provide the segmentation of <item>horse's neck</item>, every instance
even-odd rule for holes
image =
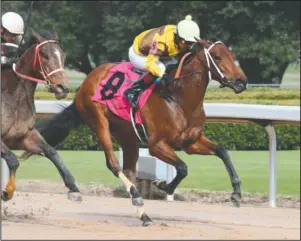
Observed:
[[[34,56],[33,55],[25,54],[19,59],[18,67],[19,65],[18,71],[24,75],[31,77],[38,78],[40,78],[39,74],[35,71],[33,70],[33,66]],[[30,80],[23,79],[19,78],[20,82],[21,87],[22,85],[23,91],[26,93],[23,93],[27,95],[25,97],[32,105],[34,102],[34,95],[37,85],[37,83]]]
[[[197,114],[193,112],[199,111],[199,108],[203,106],[203,103],[208,83],[208,75],[205,71],[205,69],[201,70],[198,70],[202,72],[198,74],[196,74],[192,77],[188,78],[182,80],[182,85],[183,86],[178,89],[178,94],[177,98],[179,103],[186,114],[187,116],[191,116]]]
[[[22,113],[26,112],[35,114],[34,99],[34,94],[36,87],[36,83],[21,79],[15,75],[12,69],[10,70],[5,70],[1,73],[2,83],[1,89],[2,111],[2,118],[6,119],[11,117],[15,115],[14,113],[21,111]],[[4,130],[11,122],[9,122],[3,126]]]
[[[38,83],[27,80],[22,80],[23,82],[24,89],[26,93],[26,98],[27,96],[28,101],[30,101],[30,103],[34,103],[34,96],[37,85],[37,84]]]

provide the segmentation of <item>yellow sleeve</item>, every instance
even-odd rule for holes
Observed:
[[[155,76],[160,77],[162,77],[162,74],[160,69],[157,65],[156,63],[159,59],[160,58],[154,55],[148,55],[146,59],[146,66],[145,66],[147,70]]]
[[[159,67],[157,66],[156,62],[159,61],[160,56],[162,55],[165,49],[165,45],[161,42],[154,40],[152,44],[148,55],[146,58],[146,69],[155,76],[162,77],[162,75],[165,73],[161,73],[161,71]]]

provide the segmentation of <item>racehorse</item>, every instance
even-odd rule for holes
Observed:
[[[1,71],[1,106],[2,110],[1,135],[1,156],[6,162],[9,169],[9,179],[1,196],[2,200],[7,201],[12,198],[16,188],[15,177],[19,162],[16,155],[9,149],[18,149],[27,150],[40,155],[44,154],[57,168],[63,179],[65,184],[69,189],[68,197],[72,200],[80,201],[81,197],[77,186],[73,177],[65,166],[56,150],[46,143],[44,139],[34,127],[36,115],[34,100],[34,94],[38,83],[45,84],[49,91],[53,93],[57,99],[62,99],[66,97],[69,91],[69,82],[64,71],[64,54],[58,43],[58,37],[56,33],[52,34],[46,31],[39,33],[32,31],[31,38],[25,47],[23,53],[16,64]]]
[[[216,155],[222,160],[229,174],[234,191],[231,196],[231,200],[238,207],[241,199],[240,181],[226,149],[213,143],[204,136],[205,115],[203,103],[208,83],[212,78],[220,83],[222,87],[232,88],[236,94],[246,90],[247,78],[241,70],[236,66],[234,54],[221,41],[213,42],[200,39],[193,50],[182,57],[180,63],[169,71],[169,75],[175,78],[174,84],[169,85],[157,84],[144,105],[140,110],[142,121],[147,133],[147,141],[150,154],[175,167],[177,171],[175,178],[169,183],[157,181],[153,183],[168,194],[173,194],[177,186],[187,175],[188,171],[185,162],[178,157],[174,150],[180,148],[189,154],[210,155]],[[70,130],[82,124],[86,124],[96,132],[99,142],[104,148],[107,166],[115,176],[121,179],[132,200],[132,204],[137,207],[138,216],[145,227],[153,222],[144,211],[142,198],[135,186],[136,166],[139,154],[139,140],[131,123],[117,116],[104,104],[92,100],[97,88],[108,75],[110,70],[116,67],[117,63],[105,63],[94,69],[85,79],[81,85],[72,104],[56,115],[50,121],[40,128],[40,132],[48,143],[55,146],[66,138]],[[122,170],[114,153],[111,136],[117,140],[123,151],[123,170]],[[111,91],[116,92],[118,83],[113,84],[111,80]],[[162,90],[168,89],[168,95],[162,95]]]

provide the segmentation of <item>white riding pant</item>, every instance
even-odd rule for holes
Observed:
[[[129,49],[129,53],[128,54],[130,62],[137,68],[142,70],[146,70],[146,56],[143,56],[136,54],[133,48],[133,46],[132,45]],[[171,60],[167,60],[162,62],[161,61],[157,61],[156,63],[159,68],[160,68],[162,76],[165,72],[166,68],[165,66],[172,63],[176,63],[176,60],[172,59]]]

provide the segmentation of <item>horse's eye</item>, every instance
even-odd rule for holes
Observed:
[[[214,59],[218,61],[222,59],[221,58],[220,56],[214,56]]]
[[[47,60],[49,60],[49,56],[47,54],[41,53],[41,56]]]

